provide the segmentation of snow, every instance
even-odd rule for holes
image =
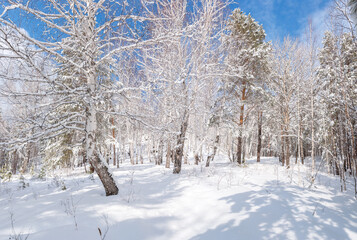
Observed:
[[[105,239],[248,239],[357,239],[357,214],[356,201],[351,190],[343,193],[338,191],[339,182],[338,178],[320,173],[310,189],[310,166],[294,165],[289,169],[282,167],[275,158],[262,158],[260,165],[252,158],[245,166],[239,167],[230,164],[224,157],[220,156],[212,164],[211,168],[206,168],[202,165],[183,165],[182,174],[172,174],[172,170],[150,163],[134,166],[124,162],[119,169],[112,168],[113,175],[119,186],[120,191],[117,196],[105,197],[104,190],[97,176],[83,173],[83,169],[75,169],[75,172],[57,172],[57,177],[43,181],[25,176],[25,182],[30,185],[22,190],[19,178],[0,184],[0,239],[8,239],[16,234],[22,234],[24,240],[28,233],[28,240],[101,239],[97,228],[104,234],[108,228]],[[14,231],[11,226],[11,215],[13,215]],[[62,182],[66,186],[66,190],[62,190]]]

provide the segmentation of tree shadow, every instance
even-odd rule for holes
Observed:
[[[173,233],[167,227],[168,223],[173,221],[176,219],[173,217],[168,217],[164,217],[142,218],[127,219],[129,220],[122,221],[111,226],[108,232],[107,239],[126,239],[135,240],[156,239],[165,239],[165,236],[169,236]]]
[[[37,183],[30,182],[30,187],[23,190],[18,190],[12,187],[12,191],[1,199],[5,203],[1,210],[10,208],[15,215],[16,226],[19,230],[29,232],[32,239],[100,239],[97,227],[101,224],[102,217],[106,214],[109,220],[110,228],[106,239],[117,239],[118,235],[122,239],[153,239],[165,233],[165,225],[175,218],[168,216],[153,217],[149,216],[141,218],[147,214],[148,210],[153,210],[168,201],[181,195],[184,188],[177,184],[180,178],[171,174],[164,175],[160,172],[156,173],[157,177],[153,177],[150,172],[140,175],[138,170],[131,185],[130,180],[130,175],[125,172],[115,178],[126,178],[121,182],[119,195],[115,196],[105,197],[100,181],[97,177],[91,178],[85,175],[80,177],[76,180],[69,180],[65,182],[67,190],[63,191],[58,187],[51,185],[51,180]],[[7,238],[11,229],[8,211],[0,215],[0,219],[4,222],[0,226],[0,239]],[[137,199],[128,203],[123,199],[130,188],[134,188]],[[137,209],[136,214],[123,216],[119,213],[123,210],[128,208]],[[73,214],[78,222],[78,230],[76,232]],[[76,210],[74,214],[70,213]]]
[[[225,223],[218,226],[192,238],[193,239],[301,239],[351,239],[350,233],[357,234],[357,225],[352,223],[356,221],[357,216],[356,201],[352,199],[347,201],[348,197],[344,196],[336,196],[330,197],[326,193],[315,191],[311,191],[295,186],[277,185],[275,181],[270,181],[264,186],[264,190],[256,191],[250,191],[229,196],[221,199],[232,205],[231,212],[234,216]],[[302,198],[301,194],[307,195]]]

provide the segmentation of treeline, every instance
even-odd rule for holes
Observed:
[[[182,164],[188,163],[191,156],[195,164],[204,161],[207,168],[218,152],[226,156],[232,163],[245,164],[246,159],[256,155],[258,163],[261,156],[275,156],[288,168],[293,164],[311,164],[311,181],[322,166],[327,167],[329,172],[341,176],[341,190],[346,188],[346,176],[357,176],[356,156],[357,44],[355,36],[356,25],[353,21],[353,6],[345,0],[338,0],[331,9],[330,26],[321,43],[311,25],[302,39],[285,38],[282,42],[267,42],[264,29],[253,17],[238,9],[229,14],[227,4],[218,0],[199,0],[195,1],[169,0],[122,2],[82,0],[76,1],[69,0],[66,4],[56,1],[35,2],[31,4],[7,1],[0,17],[0,61],[1,97],[6,100],[0,118],[0,166],[2,179],[10,178],[11,174],[31,172],[35,174],[47,172],[57,168],[72,168],[85,165],[86,170],[98,173],[108,195],[117,194],[118,189],[108,169],[107,163],[119,167],[122,162],[129,159],[132,165],[148,161],[163,164],[168,168],[173,164],[173,173],[180,173]],[[21,13],[37,25],[39,34],[31,36],[23,30],[13,13]]]

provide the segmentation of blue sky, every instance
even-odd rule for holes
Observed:
[[[230,9],[241,8],[246,14],[250,13],[258,22],[262,24],[267,34],[267,40],[282,40],[285,36],[289,35],[292,37],[301,37],[303,33],[308,25],[308,19],[311,18],[315,29],[316,29],[319,35],[322,35],[326,28],[324,22],[330,5],[332,4],[333,0],[235,0],[236,3],[232,4]],[[14,18],[24,23],[20,24],[32,35],[38,35],[39,28],[36,25],[36,20],[25,18],[20,15]],[[30,28],[26,27],[29,25],[33,26]],[[41,0],[38,2],[45,1],[46,0]],[[0,10],[2,10],[1,5]]]
[[[250,13],[258,22],[262,24],[267,34],[267,40],[281,40],[288,35],[292,37],[301,37],[308,25],[309,18],[312,20],[314,28],[318,31],[318,34],[322,34],[326,28],[325,26],[324,17],[328,14],[328,10],[333,0],[236,0],[237,3],[231,5],[231,10],[238,7],[247,14]]]

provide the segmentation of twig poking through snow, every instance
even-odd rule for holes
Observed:
[[[9,240],[27,240],[29,236],[29,234],[25,235],[24,235],[21,233],[17,234],[15,230],[15,223],[14,214],[11,210],[10,213],[10,219],[11,223],[12,233],[9,237]]]
[[[80,201],[74,202],[72,194],[69,199],[68,197],[64,202],[62,199],[61,204],[62,205],[63,205],[67,214],[68,215],[72,216],[74,221],[76,231],[77,229],[78,231],[78,226],[76,216],[77,206],[79,202]]]
[[[98,227],[98,231],[100,236],[100,239],[103,240],[105,239],[107,234],[109,230],[108,215],[104,214],[103,213],[102,217],[104,221],[105,225],[105,229],[103,233],[100,227]]]

